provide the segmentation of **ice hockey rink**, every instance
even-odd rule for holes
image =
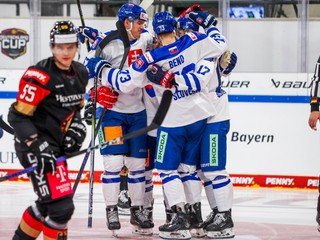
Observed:
[[[236,237],[233,239],[250,240],[313,240],[320,239],[320,232],[317,231],[317,225],[315,221],[317,198],[318,194],[317,190],[274,189],[266,188],[246,188],[236,187],[234,190],[235,196],[234,200],[233,215]],[[158,227],[165,222],[165,217],[160,185],[155,185],[154,196],[155,200],[154,207],[154,220],[155,224],[154,235],[150,237],[144,237],[132,234],[128,216],[120,216],[122,227],[118,232],[117,238],[113,237],[111,232],[107,228],[105,222],[105,210],[103,197],[101,191],[101,184],[94,184],[93,207],[93,224],[92,228],[88,228],[88,204],[89,188],[88,184],[80,184],[74,198],[76,209],[72,219],[69,224],[69,239],[73,240],[77,240],[134,239],[161,239],[158,235]],[[20,220],[21,215],[27,206],[31,205],[35,197],[30,182],[2,182],[0,186],[0,240],[10,240]],[[203,191],[202,198],[202,212],[204,220],[210,210]]]

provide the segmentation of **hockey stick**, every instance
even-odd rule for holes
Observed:
[[[57,163],[64,161],[69,158],[71,158],[82,154],[88,152],[105,147],[136,137],[140,135],[145,134],[150,131],[154,130],[160,127],[169,109],[172,99],[172,92],[169,90],[165,90],[159,106],[154,118],[149,126],[146,127],[125,135],[108,141],[97,145],[96,146],[87,148],[69,155],[60,157],[57,159]],[[37,170],[37,166],[33,166],[24,169],[15,173],[10,174],[6,176],[0,177],[0,182],[5,181],[17,176]]]
[[[122,40],[124,48],[124,51],[121,62],[118,69],[122,69],[127,58],[130,48],[130,43],[126,29],[122,21],[118,20],[116,23],[116,27]],[[89,196],[88,223],[88,227],[90,228],[92,227],[93,197],[93,192],[94,172],[94,157],[92,157],[91,160],[90,171],[89,192]],[[99,45],[98,51],[95,52],[95,57],[99,56],[103,49],[106,45],[104,42],[103,44]],[[99,122],[102,122],[102,120],[107,110],[108,109],[104,108],[100,117],[99,118]],[[99,131],[100,125],[96,127],[96,132],[93,136],[93,143],[95,142],[94,141],[98,131]],[[94,152],[92,152],[91,155],[94,156]],[[95,113],[93,116],[95,117]]]
[[[154,0],[144,0],[138,5],[141,7],[146,10],[153,4]]]
[[[81,22],[82,27],[84,28],[85,26],[84,18],[80,2],[80,0],[77,0],[77,6]],[[90,49],[89,41],[86,41],[87,50],[89,53]]]
[[[96,51],[99,51],[99,55],[100,54],[102,49],[109,43],[113,40],[119,37],[119,31],[117,30],[109,34],[102,40],[98,46]],[[78,173],[77,177],[73,186],[73,191],[75,192],[77,188],[79,182],[81,178],[81,175],[84,169],[87,162],[89,155],[90,157],[90,152],[88,152],[84,157],[83,161]],[[95,128],[95,129],[99,129],[100,127],[102,118],[99,118],[99,120]],[[97,131],[95,131],[95,138],[97,134]],[[90,141],[89,148],[92,144]]]
[[[5,122],[4,121],[2,117],[0,117],[0,128],[1,128],[5,131],[12,135],[14,134],[14,132],[13,128],[12,128]]]

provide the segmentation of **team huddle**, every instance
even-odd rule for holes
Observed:
[[[100,148],[103,161],[102,190],[104,196],[107,228],[115,233],[121,228],[119,199],[125,191],[133,234],[152,236],[155,225],[153,221],[153,169],[157,170],[162,182],[164,209],[167,215],[164,224],[159,227],[159,237],[166,239],[186,239],[207,237],[213,239],[233,238],[235,234],[231,211],[233,200],[233,186],[226,168],[227,139],[230,123],[227,94],[221,87],[221,76],[228,76],[236,65],[237,55],[228,50],[227,42],[218,29],[215,17],[207,13],[198,5],[193,5],[176,18],[167,11],[156,13],[152,19],[153,35],[146,30],[149,19],[146,10],[137,5],[126,2],[118,11],[118,18],[124,25],[127,35],[114,38],[99,51],[99,45],[113,30],[104,33],[87,26],[76,29],[71,21],[58,21],[50,33],[50,45],[53,55],[28,68],[20,80],[18,97],[9,109],[8,119],[15,132],[15,147],[19,160],[23,167],[37,166],[37,171],[28,174],[38,198],[34,205],[28,207],[23,214],[21,221],[12,240],[35,239],[42,233],[45,239],[67,239],[68,225],[74,211],[73,194],[66,161],[57,163],[55,158],[79,151],[86,136],[86,125],[82,123],[81,112],[83,108],[86,124],[95,124],[95,119],[101,121],[97,130],[98,142],[103,143],[147,127],[153,120],[165,91],[172,91],[172,101],[164,120],[158,129],[112,145]],[[91,48],[83,64],[73,61],[80,42],[91,42]],[[201,212],[201,194],[203,186],[211,209],[210,214],[203,220]],[[125,52],[124,37],[130,40],[130,49],[123,63],[122,59]],[[85,100],[85,93],[89,93],[89,98]]]

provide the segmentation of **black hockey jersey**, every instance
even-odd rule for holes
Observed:
[[[73,61],[69,72],[61,70],[55,65],[53,57],[37,62],[37,64],[28,68],[23,75],[20,81],[18,94],[16,100],[10,108],[8,116],[8,121],[14,129],[16,137],[22,142],[28,140],[32,135],[37,134],[41,137],[45,137],[48,142],[56,151],[61,153],[61,148],[64,136],[70,124],[75,116],[81,119],[80,111],[84,104],[86,86],[88,82],[88,74],[86,68],[80,63]],[[23,142],[21,145],[25,145]]]

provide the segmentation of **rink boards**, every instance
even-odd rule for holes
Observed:
[[[228,78],[223,79],[223,87],[229,94],[231,121],[231,127],[228,136],[228,160],[227,169],[230,173],[235,186],[286,188],[296,188],[317,189],[320,162],[317,158],[320,141],[319,133],[310,129],[307,124],[310,109],[309,104],[309,90],[312,74],[275,74],[261,73],[257,74],[243,73],[234,73]],[[7,122],[7,112],[17,93],[19,80],[24,70],[0,70],[0,100],[1,108],[0,113],[3,117]],[[0,176],[6,175],[21,169],[19,162],[14,152],[12,135],[5,133],[0,140]],[[68,160],[71,181],[75,179],[83,159],[83,155]],[[95,181],[99,183],[103,167],[100,154],[96,150],[95,171]],[[82,176],[82,182],[87,182],[89,178],[89,160],[85,171]],[[91,127],[88,127],[88,133],[83,148],[89,145]],[[11,180],[15,181],[26,181],[27,177],[23,175]],[[154,183],[161,183],[156,171],[154,175]]]

